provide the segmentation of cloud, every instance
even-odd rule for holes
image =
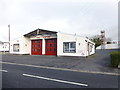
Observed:
[[[66,3],[70,2],[72,3],[75,2],[118,2],[120,0],[25,0],[27,2],[50,2],[48,3],[53,2],[59,2],[57,3],[61,2],[65,2],[63,3],[68,2]],[[23,1],[24,1],[24,0],[20,0]]]
[[[7,40],[8,27],[6,26],[9,24],[11,24],[11,39],[13,39],[17,37],[39,28],[50,30],[59,31],[72,34],[76,33],[79,35],[85,35],[87,36],[92,35],[99,34],[100,30],[106,30],[106,36],[110,37],[115,39],[114,35],[115,36],[117,32],[117,19],[118,21],[117,5],[116,0],[104,0],[94,0],[90,1],[86,0],[73,0],[49,0],[51,1],[45,0],[1,0],[2,4],[0,2],[0,10],[4,11],[1,14],[0,21],[0,40]],[[111,30],[114,30],[114,33],[111,33]]]

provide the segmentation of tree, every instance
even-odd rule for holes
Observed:
[[[90,40],[94,42],[95,44],[95,48],[101,45],[102,43],[101,38],[100,40],[100,35],[95,35],[91,37],[90,36]],[[111,40],[112,42],[111,38],[107,37],[106,39],[105,37],[105,41],[107,44],[111,44]]]
[[[96,35],[92,37],[89,39],[95,43],[95,48],[101,45],[100,36],[98,35]]]

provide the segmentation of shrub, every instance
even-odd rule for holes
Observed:
[[[120,51],[115,51],[117,52],[112,52],[110,53],[111,61],[111,65],[114,67],[118,67],[118,66],[120,63]]]

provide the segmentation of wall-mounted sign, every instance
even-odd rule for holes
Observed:
[[[44,39],[49,38],[51,37],[49,36],[45,36],[41,37],[35,37],[40,39],[41,38],[46,38]]]
[[[45,36],[42,38],[50,38],[50,36]]]
[[[39,38],[41,37],[36,37]]]

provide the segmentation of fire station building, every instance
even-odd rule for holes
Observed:
[[[47,55],[64,56],[81,56],[85,57],[91,55],[95,53],[95,43],[94,43],[88,39],[84,37],[80,37],[80,36],[68,34],[52,31],[40,29],[37,29],[33,31],[24,35],[23,36],[18,38],[11,41],[10,42],[10,53],[13,54],[22,54],[39,55]]]

